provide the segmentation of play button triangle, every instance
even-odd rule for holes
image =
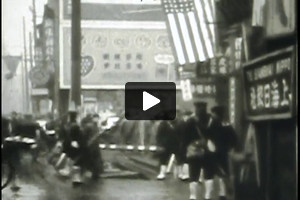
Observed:
[[[160,99],[159,99],[152,95],[147,92],[143,91],[143,111],[145,111],[154,106],[158,104],[159,102],[160,104]]]

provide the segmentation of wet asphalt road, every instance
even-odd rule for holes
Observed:
[[[30,163],[30,156],[24,155],[22,163],[19,167],[19,171],[22,171],[17,181],[17,185],[21,187],[18,192],[12,192],[10,186],[2,190],[2,199],[7,200],[12,200],[16,199],[21,200],[179,200],[188,199],[188,184],[184,182],[174,179],[171,174],[167,180],[163,181],[139,179],[131,179],[127,178],[119,179],[103,178],[97,181],[93,181],[89,179],[86,180],[84,185],[73,187],[70,179],[59,177],[53,167],[48,164],[45,160],[39,159],[40,163]]]

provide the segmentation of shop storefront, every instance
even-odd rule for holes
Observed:
[[[295,47],[289,47],[263,56],[247,63],[243,65],[244,91],[246,114],[247,121],[254,125],[254,130],[257,140],[256,146],[258,153],[258,172],[260,179],[260,188],[263,199],[296,199],[296,178],[297,172],[296,163],[297,159],[296,150],[297,141],[296,137],[297,133],[297,122],[296,73],[296,60]]]

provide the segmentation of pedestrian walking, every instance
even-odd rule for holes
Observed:
[[[195,110],[195,114],[191,118],[187,120],[186,125],[186,133],[184,139],[184,145],[186,149],[186,156],[189,167],[189,193],[190,191],[189,200],[193,200],[197,199],[198,182],[200,177],[200,172],[204,165],[204,159],[206,151],[206,143],[205,132],[206,132],[209,119],[209,116],[207,112],[207,102],[194,102]]]
[[[192,113],[193,112],[188,111],[184,112],[183,112],[182,116],[178,125],[178,131],[179,149],[179,154],[177,159],[178,161],[179,167],[178,178],[184,181],[189,179],[189,175],[188,168],[189,168],[186,156],[187,147],[185,144],[184,139],[186,134],[186,124],[187,120],[191,117]]]
[[[160,169],[159,173],[157,177],[158,180],[162,180],[165,179],[167,171],[167,166],[168,162],[170,159],[172,154],[178,155],[179,149],[179,143],[176,134],[176,120],[172,120],[174,121],[161,121],[158,127],[156,136],[157,146],[163,147],[163,151],[158,153]]]
[[[99,147],[100,141],[100,134],[98,125],[99,121],[99,115],[97,114],[93,114],[95,115],[91,115],[91,117],[89,121],[85,121],[87,122],[82,126],[84,141],[86,141],[86,145],[82,153],[84,154],[82,164],[83,170],[88,170],[92,172],[92,177],[94,180],[99,178],[99,174],[103,171],[103,163],[102,158],[101,151]]]
[[[216,106],[211,109],[211,116],[208,127],[206,133],[207,143],[207,147],[208,151],[206,155],[204,167],[205,189],[205,200],[211,200],[214,190],[214,182],[213,180],[215,176],[218,176],[219,192],[219,200],[226,200],[226,189],[225,180],[228,176],[228,154],[234,147],[236,143],[236,134],[232,126],[228,123],[224,121],[224,107],[220,106]]]
[[[72,180],[74,185],[81,184],[82,182],[82,167],[84,163],[84,158],[86,151],[87,142],[77,121],[78,114],[76,110],[75,111],[75,106],[74,106],[70,108],[68,113],[69,117],[68,121],[64,126],[62,130],[63,144],[63,153],[65,153],[66,154],[68,158],[70,158],[73,164],[72,169],[72,176],[73,174]]]

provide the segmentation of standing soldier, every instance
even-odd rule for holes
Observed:
[[[232,126],[224,121],[224,107],[220,106],[216,106],[211,109],[211,119],[210,119],[206,137],[207,139],[207,146],[208,152],[206,158],[204,170],[205,186],[205,200],[211,200],[213,191],[213,180],[214,176],[219,176],[219,196],[220,200],[226,200],[226,186],[224,180],[228,175],[228,154],[231,149],[235,146],[236,142],[236,134]]]

